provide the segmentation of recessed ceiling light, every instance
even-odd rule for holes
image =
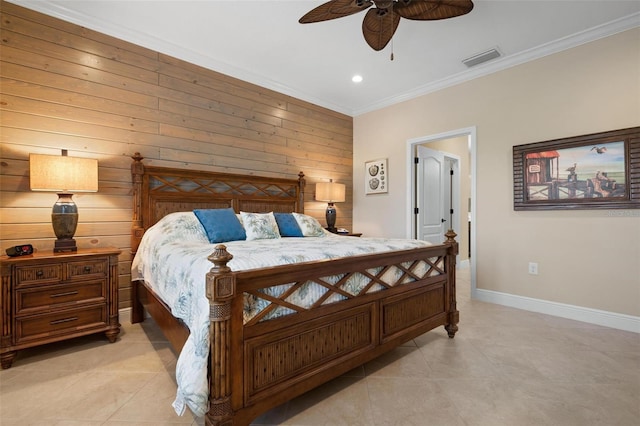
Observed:
[[[352,77],[352,81],[355,83],[359,83],[363,81],[363,77],[360,75],[355,75]]]

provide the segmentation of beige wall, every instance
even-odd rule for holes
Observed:
[[[132,44],[1,1],[2,21],[2,49],[0,53],[0,138],[0,246],[2,250],[14,244],[30,242],[39,250],[51,249],[55,238],[51,225],[51,209],[58,196],[52,193],[29,192],[28,153],[57,154],[64,148],[73,156],[96,158],[99,162],[99,193],[74,195],[79,210],[79,224],[75,237],[79,247],[115,246],[123,250],[120,260],[120,307],[129,306],[131,202],[130,155],[138,151],[153,165],[295,178],[300,170],[306,174],[305,211],[324,222],[326,203],[314,202],[315,182],[332,180],[347,184],[346,202],[337,204],[339,227],[351,228],[352,118],[305,102],[198,67]]]
[[[362,164],[372,158],[389,157],[389,193],[382,197],[365,197],[359,185],[354,185],[354,222],[359,231],[369,234],[404,236],[406,228],[406,145],[408,140],[474,126],[477,130],[477,288],[634,316],[640,316],[640,210],[614,211],[598,210],[514,212],[513,207],[512,147],[516,145],[635,126],[640,124],[640,28],[625,32],[389,107],[354,118],[354,182],[363,180]],[[528,275],[527,266],[530,261],[539,263],[539,276]]]

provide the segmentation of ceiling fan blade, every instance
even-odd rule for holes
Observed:
[[[374,2],[367,0],[331,0],[315,8],[307,13],[299,19],[299,23],[311,23],[324,21],[348,16],[369,8]]]
[[[393,36],[398,26],[400,19],[400,15],[392,12],[391,8],[385,9],[374,8],[368,11],[363,21],[362,27],[364,38],[371,48],[377,51],[381,50],[386,46]]]
[[[474,5],[471,0],[399,0],[394,6],[394,11],[404,18],[414,20],[437,20],[450,18],[460,16],[468,13],[473,9]]]

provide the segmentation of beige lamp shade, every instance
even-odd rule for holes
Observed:
[[[34,191],[49,191],[63,193],[88,192],[98,192],[98,161],[94,159],[76,157],[35,154],[30,154],[30,189]]]
[[[72,198],[73,193],[80,192],[98,192],[98,163],[96,159],[69,157],[66,150],[62,150],[62,156],[30,154],[30,188],[34,191],[50,191],[58,193],[58,199],[52,209],[52,226],[57,239],[54,245],[53,253],[62,252],[73,252],[78,250],[74,236],[78,222],[78,209]]]
[[[316,201],[323,201],[331,203],[338,202],[345,202],[345,184],[336,183],[331,181],[329,182],[316,183]]]

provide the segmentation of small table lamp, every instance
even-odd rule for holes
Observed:
[[[326,212],[327,230],[334,233],[338,231],[335,227],[336,217],[336,210],[334,204],[336,202],[345,202],[345,184],[334,183],[331,179],[330,182],[316,183],[316,200],[328,202]]]
[[[78,212],[76,204],[72,201],[72,193],[79,192],[98,192],[98,161],[94,159],[71,157],[67,156],[67,150],[62,150],[62,156],[30,154],[29,158],[30,164],[30,187],[32,191],[46,191],[57,192],[59,197],[52,210],[52,226],[57,239],[54,246],[54,252],[66,252],[77,251],[76,243],[73,237],[75,233],[78,221]]]

